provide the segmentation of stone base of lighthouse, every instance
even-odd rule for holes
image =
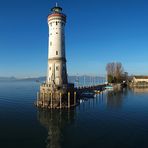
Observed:
[[[73,107],[77,105],[76,97],[77,95],[74,89],[74,85],[72,84],[63,85],[62,88],[57,86],[55,86],[48,84],[44,83],[40,86],[40,90],[37,94],[37,101],[35,103],[37,107],[42,108],[53,109],[51,108],[57,109],[64,108],[68,108]]]

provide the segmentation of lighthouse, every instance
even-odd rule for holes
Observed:
[[[74,84],[69,84],[67,78],[66,58],[65,47],[65,34],[66,16],[63,12],[62,14],[62,8],[60,7],[56,4],[56,6],[51,9],[51,13],[49,14],[47,19],[49,32],[48,33],[49,37],[48,38],[48,58],[47,75],[45,83],[44,83],[40,86],[40,90],[37,94],[37,99],[36,103],[37,107],[53,109],[51,108],[62,108],[74,106],[76,105],[76,92],[74,92]]]
[[[65,29],[66,19],[66,15],[62,13],[62,8],[60,7],[56,4],[56,6],[51,9],[51,13],[48,17],[49,38],[48,41],[48,59],[47,78],[47,84],[52,85],[50,86],[61,87],[67,85],[68,81],[67,80],[67,73],[66,64],[65,45]]]

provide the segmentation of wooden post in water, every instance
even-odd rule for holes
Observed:
[[[62,101],[61,98],[62,100],[62,95],[60,91],[60,110],[62,107]]]
[[[70,92],[68,92],[68,108],[70,108]]]
[[[39,92],[37,92],[37,108],[39,105],[38,101],[39,99]]]
[[[43,93],[43,109],[45,104],[45,100],[44,91]]]
[[[53,95],[51,91],[51,109],[53,105],[52,103]]]
[[[47,96],[48,104],[48,108],[49,106],[50,102],[49,104],[50,100],[49,102],[50,98],[50,94],[48,92]]]
[[[74,106],[76,106],[76,92],[74,92]]]

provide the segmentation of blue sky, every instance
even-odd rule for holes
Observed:
[[[47,63],[48,34],[47,17],[50,12],[50,8],[54,6],[57,1],[67,16],[66,33],[66,49],[68,73],[69,75],[80,74],[105,75],[105,67],[108,62],[120,62],[123,64],[125,71],[127,71],[131,74],[141,74],[145,75],[148,74],[148,0],[72,0],[22,0],[1,0],[0,3],[0,76],[32,77],[46,75]]]

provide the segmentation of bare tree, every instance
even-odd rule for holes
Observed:
[[[119,63],[115,63],[115,75],[117,82],[121,82],[122,81],[123,71],[124,71],[121,63],[117,62]]]
[[[108,63],[106,67],[107,74],[110,75],[114,75],[114,63]]]
[[[119,62],[116,63],[114,62],[110,63],[108,63],[106,67],[107,74],[107,78],[109,83],[120,83],[122,80],[123,72],[124,72],[122,64]]]

